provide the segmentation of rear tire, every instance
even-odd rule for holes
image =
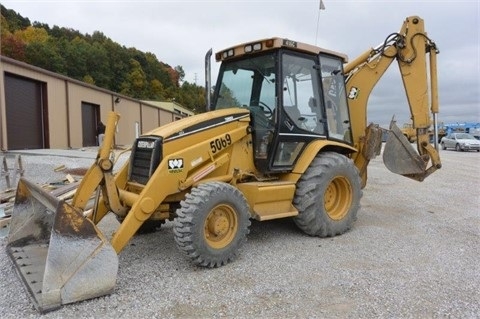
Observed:
[[[195,186],[181,203],[181,207],[176,212],[177,216],[174,221],[174,238],[178,248],[186,254],[194,264],[206,267],[220,267],[235,259],[239,250],[246,241],[246,236],[249,232],[250,220],[249,206],[243,194],[237,189],[229,184],[221,182],[209,182]]]
[[[295,207],[299,210],[299,214],[294,219],[295,224],[303,231],[310,236],[329,237],[342,234],[349,230],[356,219],[357,213],[360,207],[360,200],[362,196],[361,183],[361,179],[359,173],[352,160],[343,155],[332,152],[325,152],[317,155],[298,182],[294,202]]]

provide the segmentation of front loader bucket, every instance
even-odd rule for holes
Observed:
[[[89,219],[83,217],[83,213],[76,210],[68,204],[44,191],[36,185],[22,178],[18,184],[8,238],[7,251],[33,300],[38,311],[45,312],[56,309],[62,305],[108,294],[113,291],[116,281],[118,266],[118,257],[115,251],[103,235]]]
[[[384,149],[383,156],[383,161],[385,165],[391,172],[402,175],[422,174],[425,173],[427,163],[423,160],[408,141],[401,131],[397,126],[393,120],[390,122],[390,128]]]

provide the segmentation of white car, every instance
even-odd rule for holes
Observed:
[[[446,150],[448,148],[453,148],[457,151],[464,151],[475,150],[480,153],[480,140],[475,139],[474,136],[467,133],[452,133],[446,136],[441,139],[441,145],[443,150]]]

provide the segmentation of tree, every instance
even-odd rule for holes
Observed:
[[[16,37],[23,41],[27,44],[34,42],[43,43],[47,42],[49,40],[49,36],[47,31],[43,28],[38,28],[30,26],[29,25],[26,29],[20,30],[15,31],[14,34]]]
[[[94,81],[93,77],[87,74],[87,75],[84,76],[82,80],[84,81],[82,82],[88,83],[94,85],[95,85],[95,81]]]
[[[130,63],[131,69],[122,85],[121,93],[127,95],[131,96],[135,98],[143,98],[147,88],[147,80],[144,72],[139,62],[131,58]]]
[[[203,87],[200,87],[195,84],[192,84],[186,81],[182,85],[179,91],[179,103],[180,103],[196,113],[200,113],[206,111],[206,104]]]
[[[2,14],[0,17],[0,37],[2,37],[3,39],[4,36],[11,35],[11,33],[9,30],[9,25],[7,20]]]
[[[48,31],[50,35],[50,36],[55,38],[58,39],[65,39],[71,42],[74,38],[79,37],[84,37],[80,32],[75,30],[63,27],[60,27],[55,25]]]
[[[114,91],[119,92],[121,91],[122,85],[125,80],[129,70],[129,58],[127,53],[124,47],[116,43],[107,38],[103,44],[107,55],[109,72],[110,74],[110,83],[107,88]]]
[[[146,64],[144,67],[145,72],[147,77],[150,81],[156,79],[160,81],[164,87],[170,87],[175,85],[171,80],[170,76],[167,70],[170,68],[163,63],[157,60],[157,57],[153,53],[147,52],[145,55],[145,60]]]
[[[2,35],[1,40],[1,49],[2,55],[21,61],[26,61],[25,52],[25,47],[26,47],[25,43],[13,35],[14,34],[8,33],[10,34]]]
[[[179,82],[183,82],[185,75],[185,73],[182,66],[179,65],[174,68],[174,70],[177,72],[178,76],[178,80]]]
[[[110,80],[112,76],[109,66],[108,56],[105,48],[99,43],[95,41],[90,47],[88,51],[87,50],[86,63],[87,73],[92,76],[97,86],[103,87],[107,88],[110,87]]]
[[[66,75],[77,79],[81,79],[88,74],[87,61],[88,53],[91,49],[90,44],[83,38],[79,37],[75,37],[71,42],[66,41],[65,43],[66,47],[63,53],[64,60],[69,62],[66,67]]]
[[[14,10],[8,9],[7,9],[2,5],[0,5],[0,9],[1,15],[2,16],[8,21],[9,31],[13,33],[14,31],[18,30],[23,29],[31,25],[30,21],[28,18],[24,18],[19,14],[17,14]]]
[[[46,30],[48,33],[50,30],[50,28],[48,24],[39,22],[38,21],[34,21],[32,25],[33,27],[38,28],[42,28]]]
[[[165,99],[164,89],[163,85],[159,80],[155,79],[154,79],[150,81],[150,90],[148,98],[150,99],[157,100],[161,100]]]
[[[55,46],[49,41],[45,42],[32,42],[26,45],[25,52],[26,62],[33,65],[52,71],[52,72],[63,73],[65,72],[65,65],[63,59],[57,51]]]
[[[223,84],[220,89],[220,95],[222,96],[222,100],[223,102],[221,106],[228,106],[232,107],[237,106],[241,106],[240,102],[236,99],[232,93],[231,88],[230,90],[227,86],[223,86]]]

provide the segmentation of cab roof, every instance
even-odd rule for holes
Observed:
[[[283,48],[287,48],[291,50],[303,52],[318,55],[319,53],[323,53],[336,56],[342,58],[344,63],[348,62],[348,58],[346,54],[341,53],[322,48],[312,45],[283,38],[275,37],[272,38],[262,39],[233,46],[223,50],[219,51],[215,54],[216,61],[218,62],[253,53],[263,52],[275,49]]]

